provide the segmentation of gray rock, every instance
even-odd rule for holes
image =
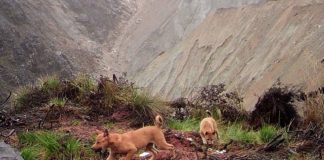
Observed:
[[[19,155],[21,154],[9,145],[5,143],[2,141],[0,141],[0,160],[23,160],[23,158]]]

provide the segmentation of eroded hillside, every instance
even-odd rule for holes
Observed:
[[[15,1],[9,0],[2,0],[0,3],[0,85],[1,89],[0,93],[5,93],[13,89],[19,85],[25,85],[33,82],[40,76],[48,74],[57,74],[63,77],[67,77],[80,71],[87,72],[96,73],[100,71],[97,67],[99,57],[109,49],[113,40],[118,36],[120,29],[136,10],[136,1],[118,0],[98,0],[94,1],[82,0],[58,0],[54,1],[50,0],[43,1],[25,0],[19,0]]]
[[[164,98],[173,99],[182,96],[189,96],[198,88],[202,86],[224,82],[229,90],[236,90],[244,95],[245,108],[250,109],[261,94],[279,79],[286,84],[295,84],[311,90],[323,84],[323,60],[323,24],[323,0],[209,0],[203,1],[169,0],[162,1],[156,0],[95,0],[91,1],[83,0],[63,0],[47,1],[19,0],[15,1],[3,0],[0,4],[0,76],[1,97],[10,90],[14,90],[16,86],[32,83],[40,76],[55,73],[65,78],[79,72],[85,72],[90,73],[94,76],[127,72],[130,79],[135,81],[139,86],[144,87],[154,95],[159,95]]]
[[[222,9],[210,13],[198,27],[184,39],[172,48],[160,53],[146,67],[135,74],[134,79],[141,86],[146,88],[155,95],[159,95],[166,98],[172,98],[191,95],[196,88],[205,85],[223,83],[227,84],[227,89],[232,90],[236,90],[245,95],[244,104],[247,109],[251,109],[259,96],[268,88],[279,80],[283,83],[303,86],[306,89],[313,89],[324,84],[324,66],[323,62],[324,54],[324,4],[322,0],[315,1],[307,0],[284,0],[280,1],[269,1],[264,3],[236,8]]]

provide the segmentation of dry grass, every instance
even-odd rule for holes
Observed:
[[[308,97],[305,102],[304,113],[305,122],[308,123],[314,123],[321,124],[322,127],[324,127],[324,94],[319,94],[316,96],[312,97]]]

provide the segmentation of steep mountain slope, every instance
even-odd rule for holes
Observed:
[[[136,10],[136,1],[120,0],[97,0],[93,1],[85,0],[44,0],[40,1],[30,0],[0,0],[0,7],[0,98],[3,93],[13,89],[18,85],[25,85],[34,81],[41,75],[57,73],[65,78],[79,71],[95,73],[99,72],[97,67],[99,56],[107,51],[111,46],[110,42],[114,40],[118,35],[121,28]]]
[[[159,54],[142,70],[133,75],[134,79],[140,86],[145,87],[152,93],[167,98],[173,98],[181,96],[190,96],[196,88],[209,84],[215,84],[223,82],[227,85],[229,90],[237,90],[243,94],[245,98],[244,103],[245,108],[250,109],[262,93],[279,79],[285,84],[303,85],[306,89],[313,89],[318,86],[324,84],[324,66],[323,62],[324,54],[324,2],[320,0],[280,0],[278,1],[270,1],[260,4],[236,8],[218,10],[209,14],[207,18],[184,39],[173,48]]]
[[[222,8],[236,7],[265,1],[263,0],[206,0],[202,1],[196,0],[152,0],[150,1],[145,1],[128,24],[123,33],[115,43],[113,51],[118,53],[118,59],[121,59],[120,64],[119,71],[125,71],[129,73],[129,75],[135,75],[139,71],[146,67],[156,57],[174,46],[183,39],[199,24],[200,24],[210,11]],[[109,61],[104,58],[104,63]]]

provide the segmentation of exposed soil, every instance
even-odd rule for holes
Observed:
[[[174,154],[169,151],[159,151],[157,158],[158,160],[173,159],[185,160],[198,159],[266,159],[287,159],[291,154],[286,146],[287,145],[280,145],[275,151],[267,152],[262,150],[263,145],[249,145],[239,142],[233,142],[229,144],[217,144],[212,147],[212,150],[207,151],[205,146],[203,146],[199,135],[197,132],[185,132],[167,129],[164,129],[165,136],[168,142],[174,145],[176,149]],[[131,130],[136,128],[131,128],[128,120],[120,117],[126,114],[122,109],[120,112],[115,112],[111,117],[99,117],[100,121],[87,120],[84,115],[78,115],[76,111],[68,116],[64,116],[57,121],[53,122],[51,129],[50,122],[45,122],[41,128],[68,133],[76,137],[86,144],[88,144],[88,148],[92,144],[95,131],[97,129],[109,128],[110,131],[120,133]],[[1,134],[6,142],[14,146],[17,144],[16,136],[15,133],[7,137],[4,137],[13,129],[18,132],[29,130],[38,129],[38,122],[44,114],[42,110],[38,109],[38,111],[33,110],[28,113],[11,116],[11,120],[16,120],[20,117],[19,123],[12,123],[12,125],[4,126],[0,126]],[[310,146],[312,139],[308,139],[308,144],[301,144]],[[98,155],[95,159],[101,159],[106,157]],[[216,153],[222,150],[226,151],[223,153]],[[139,158],[135,156],[134,160],[138,160]],[[300,138],[299,145],[303,142]],[[320,152],[323,148],[319,148]]]
[[[80,98],[72,92],[59,92],[70,98],[65,105],[60,107],[53,104],[50,105],[46,104],[48,97],[40,96],[34,96],[35,92],[31,92],[30,97],[26,102],[41,102],[43,104],[33,103],[30,108],[11,113],[4,110],[0,110],[0,138],[14,147],[18,147],[18,142],[16,133],[37,130],[48,130],[70,134],[78,139],[89,149],[92,144],[94,139],[96,129],[102,130],[107,127],[111,132],[122,133],[148,125],[152,125],[149,118],[153,113],[146,117],[142,116],[138,117],[134,116],[134,110],[130,106],[135,105],[121,100],[116,99],[113,103],[105,103],[105,97],[104,90],[100,90],[100,84],[104,84],[108,87],[112,87],[117,96],[128,84],[123,84],[101,79],[99,82],[99,89],[95,90],[87,95]],[[160,151],[157,156],[157,160],[176,159],[182,160],[201,159],[261,159],[265,160],[270,159],[287,159],[292,155],[299,155],[310,154],[320,159],[321,155],[324,150],[324,129],[320,125],[311,123],[307,126],[303,127],[300,126],[294,130],[289,131],[289,142],[283,134],[279,134],[268,143],[263,145],[251,144],[232,140],[225,144],[216,143],[214,146],[203,146],[199,133],[195,132],[190,132],[178,131],[165,128],[163,130],[167,141],[175,146],[174,152],[168,151]],[[261,102],[269,100],[276,104],[281,104],[281,107],[273,107],[279,105],[272,105],[259,108],[265,108],[267,112],[255,112],[255,115],[261,116],[265,113],[278,113],[276,111],[282,111],[285,106],[289,106],[291,99],[290,94],[288,94],[288,100],[279,99],[287,97],[285,93],[288,93],[277,88],[276,90],[269,90],[269,94],[259,100]],[[92,159],[105,159],[107,154],[98,155]],[[41,95],[42,90],[37,89],[37,95]],[[256,127],[247,123],[247,128],[251,128]],[[139,160],[138,155],[144,151],[142,149],[134,160]],[[108,107],[109,111],[104,112],[104,107]],[[270,103],[263,102],[260,106]],[[98,106],[102,108],[98,112]],[[133,125],[135,120],[137,125]],[[66,88],[62,90],[66,91]],[[42,99],[45,99],[43,103]]]

